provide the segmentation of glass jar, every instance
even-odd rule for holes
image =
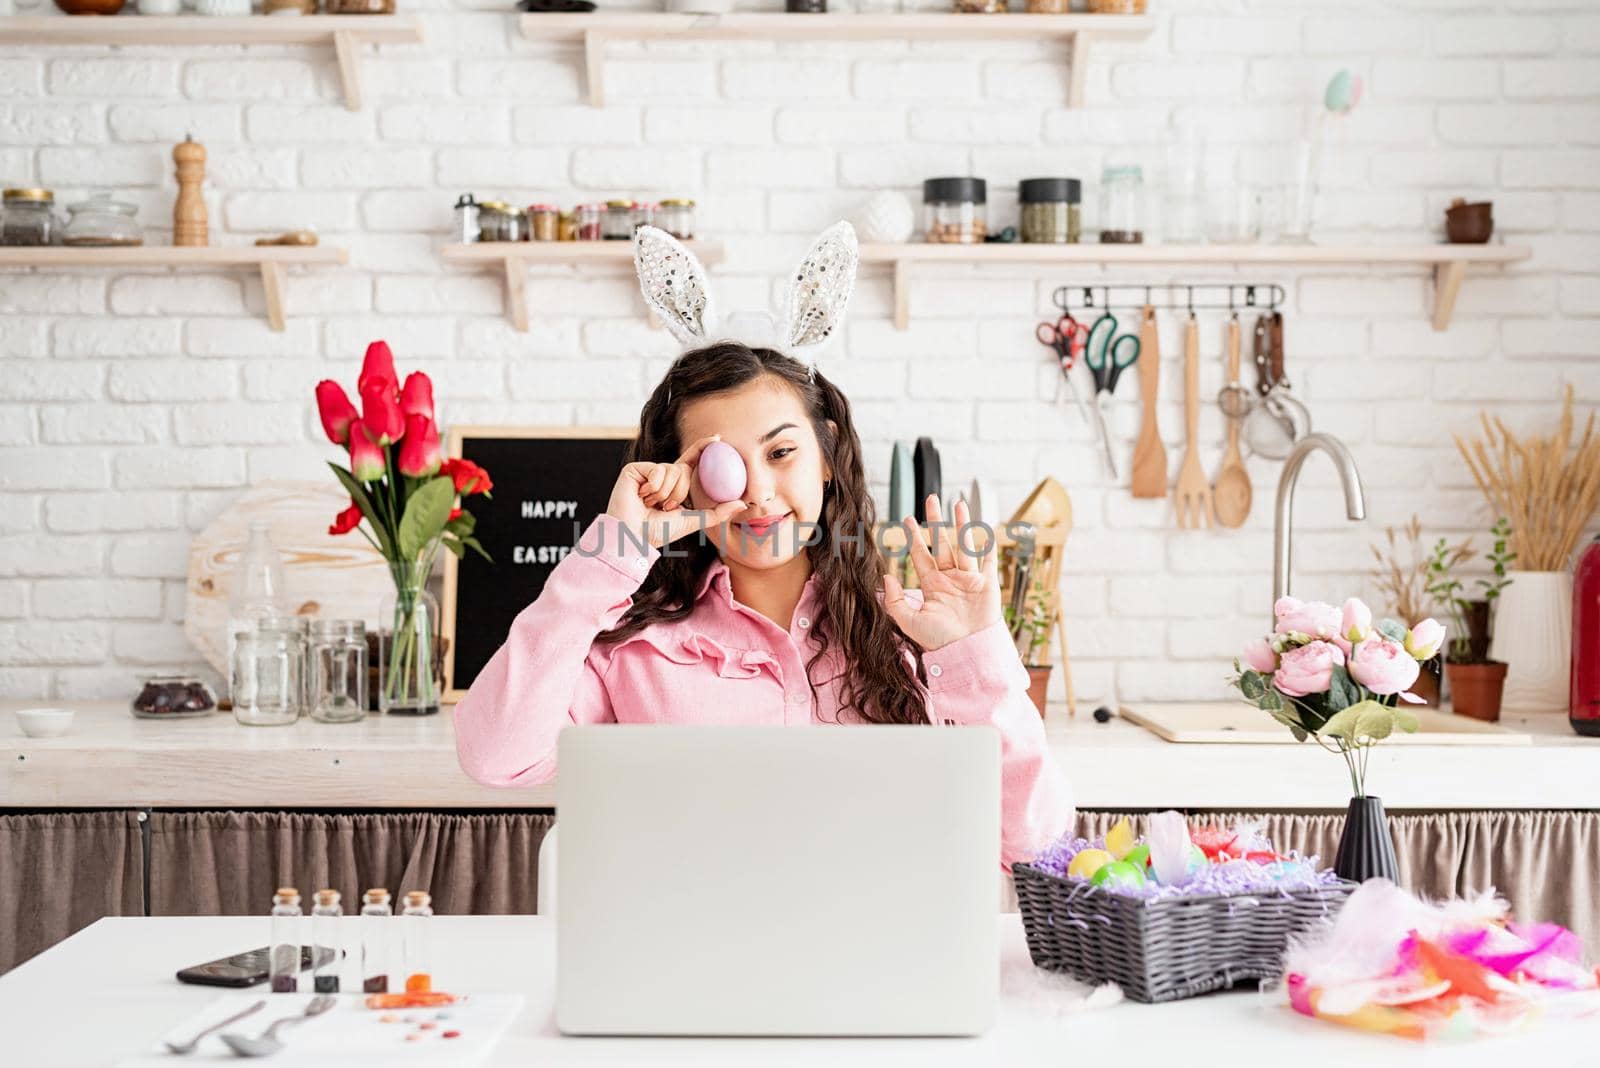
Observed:
[[[1005,13],[1007,9],[1007,0],[953,0],[953,10],[959,13]]]
[[[486,242],[496,242],[506,240],[508,204],[498,201],[484,201],[479,204],[478,220],[480,229],[480,240]]]
[[[310,628],[310,716],[318,721],[332,723],[360,721],[366,715],[367,649],[364,620],[356,619],[316,619]]]
[[[301,681],[298,674],[299,660],[295,635],[286,631],[250,630],[236,635],[232,668],[233,715],[241,725],[264,726],[293,724],[299,718]]]
[[[658,212],[658,205],[652,202],[640,201],[636,203],[634,214],[634,228],[650,225],[655,225]]]
[[[140,679],[140,691],[130,705],[134,717],[156,719],[191,718],[210,714],[216,708],[216,699],[208,685],[196,675],[152,675]]]
[[[577,240],[577,221],[576,214],[572,212],[561,212],[558,217],[557,232],[557,240],[564,242]]]
[[[1022,241],[1026,243],[1078,243],[1080,237],[1081,201],[1081,184],[1079,180],[1068,178],[1036,178],[1024,180],[1019,184],[1019,197]]]
[[[530,239],[534,241],[554,241],[558,239],[558,220],[559,212],[556,206],[548,204],[534,204],[527,209],[530,233]]]
[[[924,180],[923,186],[925,239],[928,243],[958,243],[969,244],[984,243],[986,236],[986,183],[984,179],[967,177],[947,177]]]
[[[396,563],[390,566],[395,581],[393,589],[386,594],[379,608],[378,677],[380,709],[386,714],[429,715],[439,712],[441,695],[439,625],[440,619],[437,599],[426,589],[426,576],[419,565]]]
[[[603,236],[602,216],[606,209],[603,205],[591,203],[579,205],[576,210],[577,220],[577,239],[581,241],[594,240],[601,240]]]
[[[694,236],[694,223],[695,203],[692,199],[674,198],[660,201],[655,224],[679,240],[692,240]]]
[[[503,214],[503,240],[509,242],[523,242],[529,240],[529,214],[522,210],[509,206]]]
[[[1144,185],[1142,168],[1136,165],[1107,166],[1102,174],[1100,233],[1100,243],[1142,243],[1144,234]]]
[[[49,246],[59,238],[59,221],[53,210],[53,194],[50,190],[35,188],[12,188],[3,191],[3,209],[0,213],[0,245],[26,247]]]
[[[474,243],[480,239],[479,211],[480,207],[471,193],[465,193],[459,197],[454,207],[455,230],[454,237],[458,243]]]
[[[618,199],[607,202],[603,222],[602,235],[605,240],[631,240],[635,227],[635,205],[633,201]]]
[[[138,206],[129,203],[113,201],[109,195],[100,194],[68,207],[69,219],[63,234],[62,243],[68,246],[97,246],[102,247],[143,245],[142,234],[134,217]]]

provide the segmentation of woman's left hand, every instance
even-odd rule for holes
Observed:
[[[964,539],[960,533],[970,521],[966,501],[956,502],[953,529],[934,527],[934,551],[924,544],[917,522],[910,516],[904,520],[911,560],[918,576],[923,602],[915,608],[907,600],[903,586],[891,573],[884,576],[884,608],[906,635],[930,652],[976,632],[1003,618],[992,533],[980,559],[970,531]],[[928,496],[927,513],[931,524],[943,521],[937,496]]]

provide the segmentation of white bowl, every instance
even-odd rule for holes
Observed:
[[[57,737],[69,733],[73,726],[74,710],[65,708],[33,708],[17,710],[15,714],[19,727],[26,736],[37,738]]]

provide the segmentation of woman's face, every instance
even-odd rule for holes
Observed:
[[[833,476],[798,394],[784,381],[765,374],[732,391],[699,397],[686,403],[678,415],[680,441],[686,444],[714,434],[738,451],[746,467],[745,510],[724,525],[706,533],[724,559],[755,568],[778,567],[797,556],[822,511],[824,482]],[[714,506],[696,478],[691,487],[688,506],[702,510]]]

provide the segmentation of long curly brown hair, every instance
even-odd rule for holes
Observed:
[[[806,365],[776,350],[722,342],[687,352],[676,360],[641,410],[639,434],[631,444],[626,461],[674,462],[683,450],[677,418],[683,404],[697,397],[734,390],[764,375],[786,383],[799,396],[833,476],[824,490],[819,542],[804,549],[819,580],[822,608],[812,630],[820,649],[806,665],[809,685],[816,691],[811,671],[836,641],[842,649],[846,666],[838,687],[843,704],[868,723],[927,724],[924,672],[917,656],[914,676],[901,653],[917,648],[885,612],[877,596],[883,571],[874,540],[875,507],[866,485],[860,442],[845,395],[820,372],[813,378]],[[683,555],[660,556],[617,626],[598,635],[596,641],[609,644],[622,641],[654,623],[683,619],[693,611],[695,595],[719,550],[702,533],[683,541],[697,543]],[[835,548],[837,531],[865,539]]]

